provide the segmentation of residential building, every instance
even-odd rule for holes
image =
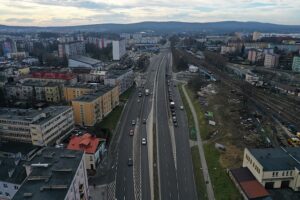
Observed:
[[[32,72],[30,75],[30,77],[26,77],[22,79],[24,81],[29,80],[33,80],[43,82],[55,82],[63,84],[73,84],[77,83],[77,79],[75,75],[73,73],[65,72],[47,72],[41,71],[43,72]]]
[[[235,53],[237,50],[238,49],[234,46],[221,46],[221,52],[219,53],[224,54],[228,54]]]
[[[257,41],[261,39],[262,35],[260,32],[253,32],[253,38],[252,36],[253,41]]]
[[[105,38],[104,38],[88,37],[87,39],[87,43],[92,44],[101,49],[104,48],[108,47],[108,45],[112,43],[112,41]]]
[[[279,188],[285,188],[289,187],[295,191],[300,191],[300,149],[296,147],[286,147],[288,148],[279,147],[277,148],[255,149],[249,149],[247,148],[244,150],[243,167],[247,167],[254,176],[258,182],[260,182],[264,187],[268,189]]]
[[[48,102],[58,103],[62,100],[61,91],[60,93],[60,88],[59,84],[55,83],[48,83],[45,87],[45,100]]]
[[[122,70],[112,70],[108,71],[108,73],[105,79],[104,80],[104,85],[113,86],[119,86],[119,93],[122,94],[134,84],[134,74],[132,69],[126,69]]]
[[[122,56],[123,56],[127,53],[126,52],[125,40],[120,40],[118,41],[113,41],[112,44],[112,48],[113,60],[120,60]]]
[[[250,49],[248,52],[248,60],[252,63],[254,64],[255,63],[259,62],[263,60],[263,55],[264,57],[262,50],[258,49]]]
[[[64,97],[67,102],[69,102],[77,98],[86,94],[88,94],[96,91],[97,87],[97,85],[93,84],[82,84],[78,83],[74,85],[68,85],[64,86]]]
[[[28,57],[29,53],[28,55],[28,52],[23,52],[25,51],[21,52],[17,52],[7,53],[6,56],[8,59],[23,59],[27,57]]]
[[[10,53],[15,53],[17,52],[17,48],[16,43],[13,39],[8,38],[3,42],[2,49],[4,56],[8,56],[6,55]]]
[[[126,40],[130,40],[131,38],[131,34],[129,33],[121,33],[120,36],[120,38],[122,38]]]
[[[59,148],[45,147],[36,154],[34,158],[24,164],[26,171],[27,177],[13,198],[13,200],[20,200],[24,199],[39,200],[53,199],[60,200],[69,200],[73,199],[88,200],[89,198],[88,182],[86,169],[84,161],[84,152]]]
[[[70,56],[68,60],[68,66],[71,68],[75,68],[79,67],[83,68],[98,69],[100,70],[103,65],[102,61],[88,57],[79,55],[75,55],[77,56]]]
[[[85,133],[85,134],[77,136],[73,135],[68,144],[67,149],[83,151],[85,153],[84,155],[84,159],[85,165],[87,170],[95,170],[103,157],[104,154],[106,150],[105,143],[106,145],[106,141],[107,140],[98,138],[94,135],[88,134],[90,133]]]
[[[81,41],[75,41],[77,42],[60,43],[58,46],[58,53],[59,57],[67,57],[75,55],[84,55],[86,52],[85,47],[85,43]]]
[[[296,56],[293,58],[293,62],[292,69],[294,72],[300,72],[300,56]]]
[[[72,100],[72,105],[74,112],[74,114],[75,124],[83,126],[93,126],[97,123],[99,122],[113,110],[119,103],[119,91],[118,86],[112,87],[105,86],[93,93],[84,95]]]
[[[26,109],[4,108],[0,108],[0,139],[6,141],[14,141],[27,143],[31,143],[37,146],[45,146],[53,144],[63,138],[67,135],[73,130],[74,126],[74,121],[72,107],[66,106],[52,106],[41,110]]]
[[[16,158],[2,157],[0,157],[0,168],[1,166],[0,175],[0,199],[7,200],[8,200],[12,199],[15,194],[18,190],[25,179],[26,177],[26,172],[24,166],[23,168],[24,161],[22,161],[20,157]]]
[[[279,56],[280,55],[276,54],[267,53],[266,55],[265,53],[264,66],[268,68],[273,68],[278,66],[279,62]]]

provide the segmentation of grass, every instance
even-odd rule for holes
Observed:
[[[208,167],[210,176],[212,183],[215,195],[216,200],[225,200],[229,199],[234,200],[242,199],[241,196],[236,188],[230,179],[226,172],[226,169],[222,168],[222,167],[219,161],[220,156],[220,152],[215,148],[213,144],[205,144],[204,147],[205,154]]]
[[[183,105],[185,109],[187,116],[188,120],[189,134],[189,138],[192,140],[196,141],[197,139],[195,128],[195,126],[192,113],[188,104],[187,99],[186,99],[184,94],[183,91],[182,86],[183,88],[183,84],[179,84],[178,86],[179,90],[183,103]]]
[[[195,146],[191,148],[192,157],[194,173],[195,181],[196,185],[197,195],[199,200],[203,200],[208,199],[207,196],[206,186],[205,181],[203,176],[201,162],[199,153],[198,146]]]
[[[204,145],[205,156],[207,163],[215,195],[216,200],[225,200],[229,199],[233,200],[237,199],[241,199],[241,196],[236,188],[230,179],[225,170],[221,165],[220,161],[220,152],[214,147],[214,143],[208,143]],[[209,139],[209,128],[207,122],[205,118],[203,109],[202,109],[200,104],[194,93],[190,88],[186,87],[186,90],[191,100],[196,111],[200,128],[200,135],[203,140]],[[193,163],[194,161],[194,155],[193,157]]]
[[[122,102],[126,101],[125,102],[127,101],[134,90],[136,88],[133,86],[132,85],[129,89],[122,94],[120,96],[120,101],[124,101]]]
[[[202,139],[205,140],[209,138],[209,134],[208,127],[206,122],[204,113],[197,98],[195,97],[194,93],[189,87],[185,87],[186,90],[193,104],[195,110],[197,114],[199,126],[200,126],[200,134]]]
[[[99,123],[99,127],[101,127],[103,129],[108,129],[112,132],[114,132],[115,129],[119,120],[124,107],[124,105],[119,105]]]

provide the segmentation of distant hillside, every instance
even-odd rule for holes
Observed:
[[[114,32],[118,33],[123,32],[129,32],[148,31],[146,30],[154,31],[159,33],[186,32],[196,32],[219,33],[227,33],[239,31],[251,32],[254,31],[266,32],[287,33],[300,33],[300,25],[283,25],[267,23],[252,22],[223,21],[225,22],[198,23],[178,22],[145,22],[126,24],[102,24],[88,25],[74,26],[52,27],[36,27],[14,26],[10,26],[0,25],[0,31],[32,32],[43,31],[67,32],[72,31],[84,31],[107,32]]]

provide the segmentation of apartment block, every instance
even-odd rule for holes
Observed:
[[[300,149],[296,147],[291,147],[285,148],[281,147],[279,148],[253,149],[249,149],[247,148],[244,150],[243,167],[247,167],[254,176],[258,182],[260,182],[266,189],[281,188],[290,188],[296,191],[300,191]]]
[[[293,62],[292,69],[294,72],[300,72],[300,56],[296,56],[293,58]]]
[[[33,200],[53,199],[60,200],[89,200],[89,195],[88,184],[86,168],[84,160],[84,152],[58,148],[46,147],[38,152],[34,157],[34,158],[24,164],[27,177],[12,199],[15,200],[24,200],[28,199]]]
[[[101,88],[99,88],[96,92],[89,94],[87,94],[73,100],[72,101],[72,106],[74,111],[74,115],[75,123],[76,124],[83,126],[93,126],[97,123],[99,122],[113,110],[119,103],[119,91],[118,86],[112,87],[105,86]]]
[[[97,85],[91,84],[84,84],[79,83],[72,85],[68,85],[64,86],[64,96],[65,100],[69,102],[77,98],[86,94],[92,93],[92,92],[96,91],[97,87]]]
[[[134,74],[132,69],[125,69],[123,70],[112,70],[108,71],[108,73],[105,79],[104,80],[104,85],[113,86],[118,86],[119,88],[119,93],[122,94],[134,84]]]
[[[113,60],[120,60],[122,56],[124,56],[126,53],[126,48],[125,44],[126,46],[125,40],[121,40],[119,41],[113,41],[112,44],[112,48]]]
[[[46,108],[42,110],[24,109],[6,108],[0,108],[0,139],[2,140],[22,142],[27,143],[31,143],[38,146],[45,146],[53,144],[57,141],[63,138],[67,135],[72,131],[74,127],[74,123],[73,112],[72,107],[66,106],[52,106]]]
[[[266,55],[265,53],[264,66],[268,68],[273,68],[278,66],[279,62],[279,55],[275,54],[267,53]]]
[[[256,63],[263,60],[264,55],[262,51],[263,50],[257,49],[250,49],[248,52],[248,60],[252,63]]]
[[[72,42],[62,43],[58,45],[58,53],[59,57],[67,57],[75,55],[84,55],[86,53],[85,44],[84,42],[80,41],[76,41]]]

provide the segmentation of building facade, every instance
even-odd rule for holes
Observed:
[[[42,110],[22,109],[6,108],[0,108],[0,139],[2,140],[22,142],[27,143],[31,143],[38,146],[46,146],[54,143],[67,135],[72,131],[74,127],[74,123],[73,112],[72,107],[64,106],[52,106],[46,108]]]
[[[295,147],[291,147],[287,148],[278,148],[256,149],[244,149],[243,167],[247,167],[249,169],[259,183],[260,182],[266,189],[281,188],[290,188],[296,191],[300,191],[300,149]]]
[[[292,69],[294,72],[300,72],[300,56],[296,56],[293,58],[293,62]]]
[[[264,66],[268,68],[273,68],[278,66],[279,62],[279,56],[280,55],[276,54],[267,53],[266,55],[265,53]]]
[[[119,93],[122,94],[134,84],[134,74],[132,69],[126,69],[124,70],[112,70],[108,71],[108,73],[105,79],[104,80],[104,85],[113,86],[118,86],[119,88]]]
[[[84,95],[76,99],[72,100],[72,105],[74,112],[74,114],[75,124],[83,126],[93,126],[97,123],[99,122],[113,110],[119,103],[119,91],[118,86],[113,87],[109,87],[105,86],[107,87],[100,88],[95,92],[93,93]]]
[[[77,98],[86,94],[92,93],[92,92],[96,91],[97,88],[96,85],[88,84],[78,84],[80,83],[73,85],[68,85],[64,86],[64,97],[67,102],[69,102]]]
[[[84,55],[86,53],[85,44],[84,42],[80,41],[76,41],[74,42],[62,43],[58,45],[58,53],[59,57],[64,58],[62,57],[67,57],[75,55]]]
[[[125,44],[126,46],[125,40],[121,40],[117,41],[114,41],[112,42],[113,60],[120,60],[122,56],[124,56],[126,53],[126,48]]]

